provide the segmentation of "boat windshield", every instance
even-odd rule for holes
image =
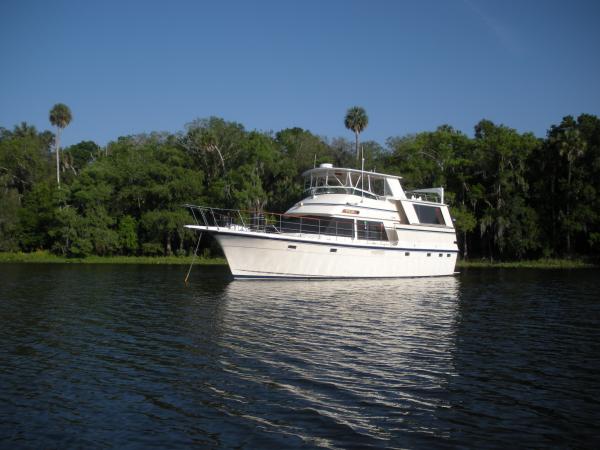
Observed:
[[[305,191],[312,195],[331,194],[340,194],[364,196],[376,199],[390,194],[386,184],[385,179],[382,175],[368,172],[333,169],[322,171],[310,171],[305,176]]]

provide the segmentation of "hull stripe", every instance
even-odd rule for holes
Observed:
[[[346,277],[342,276],[311,276],[305,275],[301,276],[277,275],[232,275],[235,280],[287,280],[285,281],[294,280],[321,280],[323,281],[345,279],[363,280],[374,279],[388,279],[411,278],[429,278],[440,277],[455,276],[456,273],[449,273],[451,274],[437,275],[419,275],[391,276],[375,276],[371,277],[359,276],[350,276]]]

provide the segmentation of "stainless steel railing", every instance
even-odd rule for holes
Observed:
[[[329,236],[351,238],[355,238],[355,223],[353,219],[341,219],[322,217],[313,217],[289,215],[284,214],[217,208],[187,204],[183,205],[190,210],[198,226],[222,228],[246,231],[269,233],[281,233],[299,235],[306,234],[322,236]],[[364,228],[359,227],[358,232],[359,239],[386,241],[387,237],[384,227],[380,229]]]

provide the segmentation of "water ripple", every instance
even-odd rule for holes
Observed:
[[[231,282],[223,269],[201,268],[190,288],[183,287],[181,267],[4,265],[0,277],[0,442],[10,447],[177,448],[410,448],[591,446],[597,442],[597,419],[600,415],[600,304],[595,294],[600,286],[596,272],[472,271],[457,277],[428,279],[292,282]]]

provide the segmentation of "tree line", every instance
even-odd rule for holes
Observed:
[[[103,147],[86,140],[59,151],[55,134],[22,123],[10,129],[0,127],[0,251],[50,251],[65,256],[108,255],[155,255],[188,254],[194,250],[196,235],[182,226],[194,221],[182,204],[189,203],[219,207],[282,212],[302,197],[303,185],[300,173],[325,161],[341,167],[357,167],[358,135],[367,125],[365,110],[346,116],[345,125],[355,132],[355,143],[343,138],[327,139],[297,127],[274,132],[247,131],[243,125],[216,117],[194,120],[178,133],[157,133],[120,137]],[[579,256],[597,258],[600,248],[600,120],[596,116],[583,114],[576,118],[567,115],[559,124],[550,126],[545,139],[485,120],[476,124],[472,138],[446,124],[432,131],[389,138],[383,146],[370,140],[361,144],[366,169],[403,176],[405,189],[436,186],[445,186],[463,258],[512,259]],[[71,113],[59,108],[52,120],[59,133],[71,121]],[[207,239],[202,244],[205,252],[218,252],[214,243]]]

